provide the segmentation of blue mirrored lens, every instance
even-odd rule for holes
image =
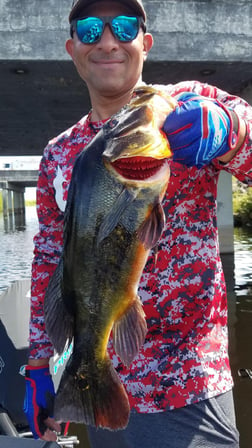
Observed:
[[[76,28],[77,35],[81,42],[89,44],[97,42],[100,38],[102,34],[103,30],[103,23],[102,19],[95,17],[90,17],[82,19],[81,19],[77,21]]]
[[[122,42],[128,42],[136,38],[136,37],[138,33],[138,20],[136,17],[122,16],[118,16],[112,19],[112,29],[115,36],[117,38]]]
[[[95,43],[99,41],[102,35],[105,25],[109,24],[111,30],[114,35],[119,41],[124,42],[129,42],[135,39],[138,33],[139,27],[139,22],[137,17],[125,16],[119,16],[115,17],[88,17],[76,20],[76,29],[77,35],[80,41],[86,44],[90,44]]]

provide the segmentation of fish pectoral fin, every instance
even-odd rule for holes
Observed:
[[[163,208],[159,201],[153,208],[150,214],[140,226],[137,231],[137,236],[141,242],[142,242],[146,249],[150,249],[156,245],[158,241],[162,234],[165,224],[165,216]]]
[[[114,203],[110,211],[105,217],[102,222],[100,226],[99,231],[97,238],[97,245],[112,232],[118,223],[122,214],[128,206],[135,198],[137,194],[136,189],[130,189],[124,188],[123,190]]]
[[[61,284],[63,267],[63,263],[61,259],[53,275],[50,280],[45,296],[44,307],[45,324],[47,333],[51,340],[55,349],[60,355],[64,350],[68,341],[69,346],[73,336],[73,316],[69,314],[65,306],[62,296]]]
[[[144,313],[141,302],[138,296],[137,297],[133,304],[123,316],[114,323],[113,330],[113,342],[114,348],[124,365],[129,366],[138,353],[140,348],[144,342],[145,337],[147,332],[147,326]]]

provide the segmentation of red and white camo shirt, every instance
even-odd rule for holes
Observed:
[[[150,255],[140,283],[139,292],[147,319],[148,331],[144,346],[129,368],[122,365],[110,346],[110,354],[128,393],[131,406],[139,412],[154,412],[181,407],[216,395],[231,389],[233,385],[228,357],[227,306],[226,290],[220,257],[216,218],[216,201],[218,176],[221,169],[228,171],[243,182],[252,185],[251,149],[252,145],[252,108],[244,101],[217,88],[194,81],[157,87],[173,96],[185,91],[193,91],[201,95],[214,98],[233,109],[247,123],[247,134],[244,144],[231,162],[221,166],[216,160],[209,165],[199,169],[172,162],[170,182],[163,203],[167,219],[165,230],[159,243],[157,259]],[[57,265],[62,251],[64,212],[73,165],[77,156],[105,122],[91,123],[85,116],[75,125],[51,141],[45,149],[41,163],[37,191],[37,209],[39,221],[39,232],[34,239],[35,246],[32,270],[32,287],[30,333],[30,358],[45,358],[53,356],[53,348],[45,332],[43,312],[44,295],[49,279]]]

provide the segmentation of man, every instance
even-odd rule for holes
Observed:
[[[124,430],[116,432],[88,427],[91,446],[96,447],[200,447],[239,447],[238,433],[236,428],[232,395],[232,380],[228,357],[226,291],[219,253],[216,219],[216,188],[220,170],[224,169],[251,185],[252,110],[246,102],[214,87],[200,84],[196,81],[158,87],[179,100],[178,107],[165,120],[163,127],[174,153],[169,186],[163,203],[167,219],[166,228],[160,241],[154,270],[154,254],[150,255],[140,283],[139,292],[146,316],[148,331],[145,343],[139,355],[127,369],[111,351],[113,362],[127,391],[132,410],[128,427]],[[66,41],[66,48],[89,91],[92,107],[91,111],[74,126],[50,142],[46,148],[41,162],[37,194],[37,200],[40,231],[36,237],[32,276],[30,356],[26,372],[26,390],[25,411],[34,435],[45,440],[55,440],[59,425],[52,417],[52,403],[54,391],[48,367],[53,348],[44,329],[43,305],[45,290],[59,260],[62,249],[62,236],[64,211],[73,165],[77,155],[101,128],[108,118],[130,101],[134,88],[140,84],[143,64],[153,43],[152,36],[145,29],[146,13],[140,0],[77,0],[70,11],[71,38]]]

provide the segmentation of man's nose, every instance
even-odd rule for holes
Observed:
[[[103,48],[106,51],[110,51],[115,48],[118,48],[119,42],[115,37],[112,32],[110,26],[107,24],[106,23],[104,30],[104,31],[99,42],[98,41],[98,46]]]

